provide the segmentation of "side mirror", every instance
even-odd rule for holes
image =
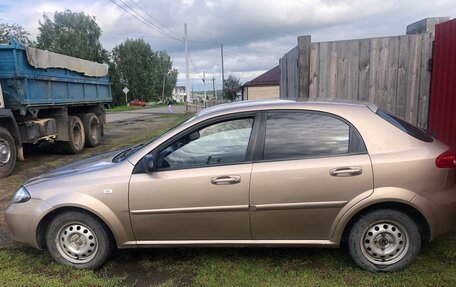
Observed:
[[[148,154],[144,156],[143,160],[143,164],[146,172],[152,172],[154,168],[154,159],[152,155],[150,154]]]

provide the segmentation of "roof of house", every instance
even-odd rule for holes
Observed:
[[[257,77],[252,80],[245,83],[244,86],[250,87],[251,86],[262,86],[279,85],[280,83],[280,69],[278,65],[270,70],[264,73]]]

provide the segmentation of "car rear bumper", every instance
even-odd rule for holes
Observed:
[[[46,214],[46,211],[52,208],[47,203],[41,200],[31,199],[28,202],[22,203],[10,204],[5,211],[5,215],[6,221],[9,227],[14,241],[20,242],[34,247],[39,249],[36,236],[37,227],[41,219],[43,214]]]
[[[412,202],[415,206],[419,206],[430,224],[431,229],[430,240],[432,240],[441,235],[451,232],[456,231],[456,185],[437,191],[422,193],[413,198]]]

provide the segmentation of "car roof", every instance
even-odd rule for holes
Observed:
[[[313,109],[343,106],[345,107],[350,106],[363,107],[367,107],[374,112],[376,112],[378,108],[376,105],[369,103],[350,100],[322,100],[317,100],[306,101],[284,100],[255,100],[241,101],[222,104],[207,108],[199,112],[196,116],[197,118],[219,114],[228,114],[241,111],[252,110],[275,109],[279,108],[288,109],[298,109],[313,108]]]

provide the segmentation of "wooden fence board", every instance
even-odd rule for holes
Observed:
[[[386,102],[385,109],[389,112],[394,114],[396,109],[396,101],[397,89],[398,75],[399,53],[399,37],[391,37],[389,45],[389,54],[387,68],[387,73],[386,82],[387,86],[386,95]]]
[[[336,44],[335,42],[331,42],[330,44],[329,42],[329,48],[330,58],[328,70],[328,75],[329,73],[328,79],[329,83],[328,96],[329,99],[335,99],[336,97],[336,92],[337,62]]]
[[[327,98],[329,95],[328,86],[329,88],[329,68],[328,70],[329,64],[329,46],[328,42],[322,42],[324,43],[320,43],[318,59],[319,59],[319,94],[318,96],[322,98]]]
[[[358,100],[359,71],[360,49],[360,41],[347,41],[348,48],[347,46],[348,52],[348,64],[347,62],[348,67],[347,74],[348,74],[347,81],[347,98],[353,100]]]
[[[410,38],[407,36],[399,38],[399,45],[398,70],[396,94],[396,102],[395,115],[405,120],[406,110],[406,101],[407,83],[408,61],[408,54],[410,43]]]
[[[309,99],[314,99],[318,98],[319,93],[319,61],[318,57],[319,49],[319,43],[312,43],[311,47],[310,56],[310,73],[309,94]]]
[[[410,37],[410,44],[408,58],[407,88],[406,97],[406,111],[405,120],[412,123],[416,123],[417,117],[418,106],[419,82],[419,74],[420,70],[417,63],[421,63],[421,59],[420,55],[421,49],[421,37]]]
[[[370,72],[370,49],[371,43],[370,39],[360,40],[359,65],[359,82],[357,99],[361,101],[369,101]]]
[[[347,80],[348,75],[347,70],[348,70],[347,43],[346,41],[335,42],[336,65],[336,78],[335,93],[335,97],[342,99],[348,99],[348,94],[347,87],[348,89]]]
[[[422,44],[421,63],[419,96],[418,103],[418,117],[417,121],[419,127],[423,128],[427,128],[428,116],[430,95],[431,78],[431,74],[429,70],[429,60],[432,56],[432,48],[433,34],[423,34]]]
[[[298,55],[297,53],[298,61],[298,69],[299,85],[297,97],[301,100],[307,100],[309,97],[310,67],[311,40],[311,36],[299,36],[298,39]]]

